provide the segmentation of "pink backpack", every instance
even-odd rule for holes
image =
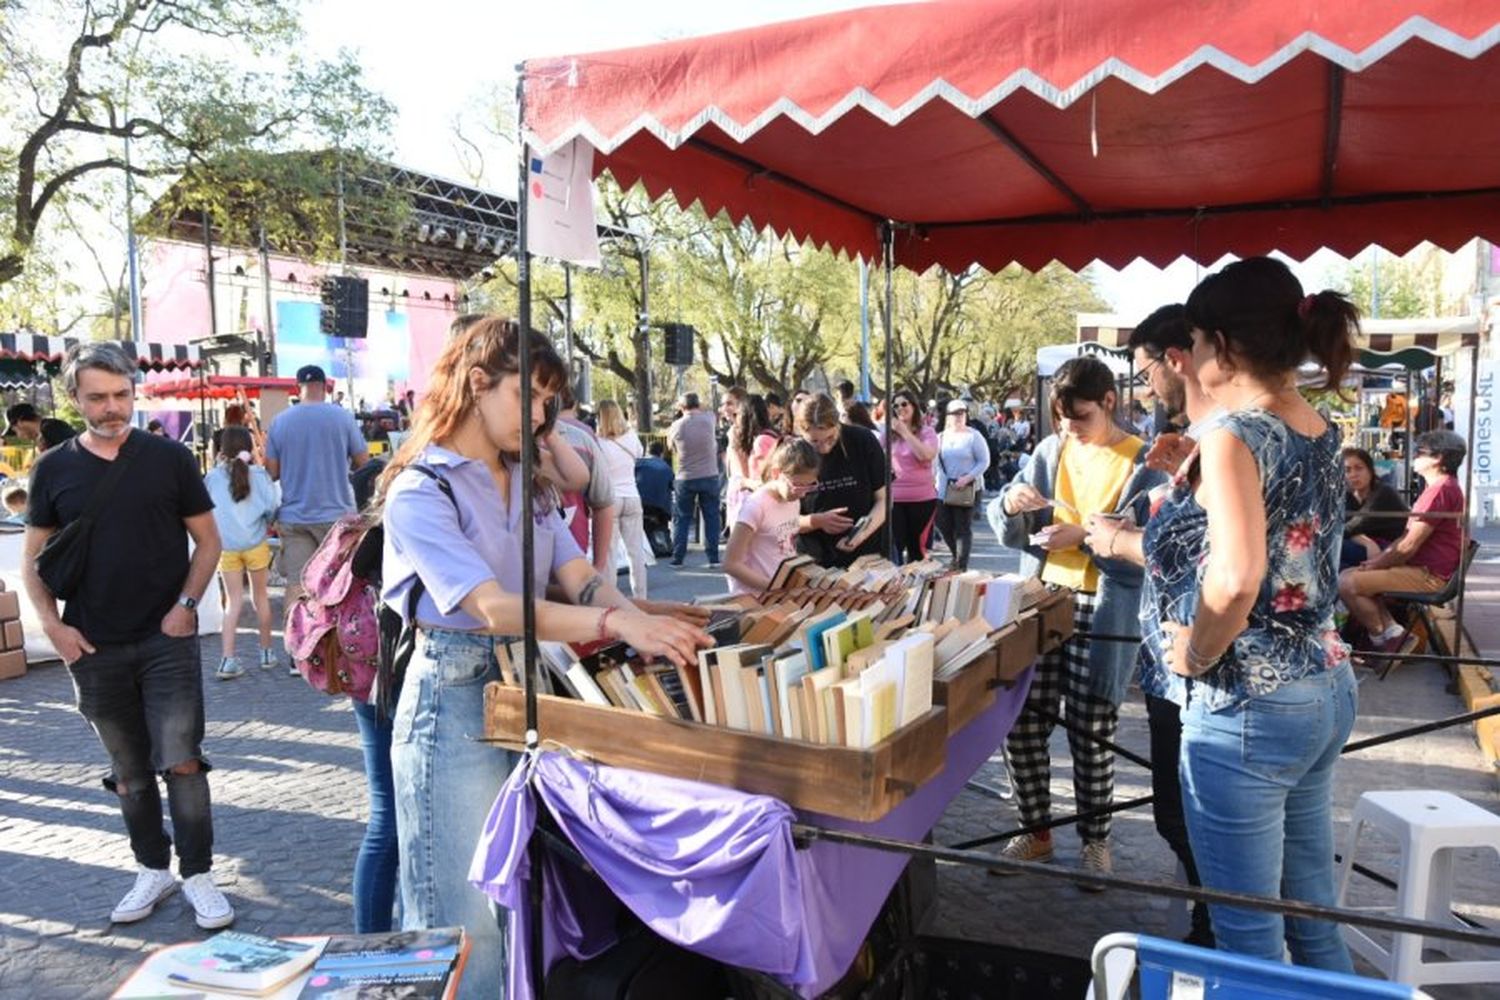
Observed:
[[[312,687],[329,695],[346,694],[362,701],[367,700],[379,666],[380,636],[377,620],[379,593],[375,583],[354,574],[354,554],[371,529],[371,518],[350,514],[336,522],[304,568],[301,579],[303,590],[288,617],[284,643],[294,665]]]
[[[379,675],[383,706],[398,688],[412,642],[399,642],[415,617],[416,604],[424,591],[420,577],[409,593],[406,624],[393,609],[384,608],[380,599],[381,559],[385,529],[377,516],[354,514],[336,522],[304,568],[301,577],[303,591],[288,616],[284,643],[294,665],[312,687],[328,695],[346,695],[367,702]],[[413,464],[406,468],[434,480],[448,500],[458,506],[448,480],[427,465]]]

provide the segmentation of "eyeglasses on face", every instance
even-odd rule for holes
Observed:
[[[1162,358],[1156,358],[1136,372],[1132,378],[1132,385],[1139,387],[1143,387],[1149,384],[1150,375],[1154,368],[1162,363]]]

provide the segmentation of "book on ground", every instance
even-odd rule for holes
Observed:
[[[223,931],[204,941],[172,953],[170,976],[173,982],[215,989],[239,991],[257,995],[271,992],[308,969],[318,958],[320,948],[314,944],[276,939],[237,931]]]
[[[384,933],[334,936],[329,942],[304,984],[299,1000],[400,997],[404,1000],[447,1000],[455,995],[470,944],[461,927]]]

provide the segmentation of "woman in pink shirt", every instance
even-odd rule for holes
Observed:
[[[762,484],[766,459],[777,444],[780,435],[771,427],[768,408],[763,397],[757,394],[748,394],[741,398],[730,432],[726,456],[728,479],[725,498],[727,523],[732,527],[736,521],[740,503]]]
[[[724,564],[730,590],[735,593],[757,594],[765,590],[783,560],[796,554],[795,541],[799,531],[802,498],[817,485],[820,462],[816,449],[801,438],[793,438],[778,445],[765,463],[765,484],[744,498],[732,529]]]
[[[927,543],[937,504],[937,495],[932,466],[939,447],[939,439],[935,431],[923,421],[921,410],[913,394],[905,389],[894,394],[891,427],[893,439],[889,448],[893,472],[892,487],[892,544],[895,560],[899,564],[926,558]]]

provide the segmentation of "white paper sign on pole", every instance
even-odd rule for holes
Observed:
[[[593,267],[601,265],[594,209],[592,175],[594,149],[585,139],[579,138],[545,157],[533,152],[528,157],[528,233],[529,249],[532,254]]]

